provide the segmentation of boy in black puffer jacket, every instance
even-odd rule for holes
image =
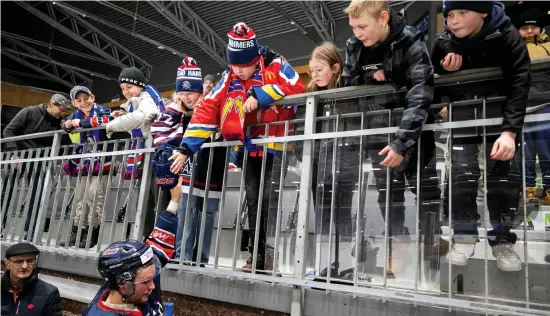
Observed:
[[[422,204],[422,214],[437,212],[440,196],[435,163],[429,164],[435,154],[435,146],[433,130],[422,133],[422,154],[418,154],[417,147],[422,127],[429,117],[433,119],[429,112],[433,97],[433,69],[422,33],[407,25],[403,17],[390,9],[389,1],[353,0],[345,12],[349,14],[349,19],[354,35],[346,42],[346,55],[342,78],[344,86],[352,86],[384,83],[391,84],[397,89],[406,88],[406,93],[389,93],[361,98],[355,108],[350,106],[345,107],[337,106],[338,112],[366,112],[363,129],[399,127],[392,141],[388,143],[388,135],[376,135],[366,137],[366,143],[361,150],[371,159],[378,192],[378,202],[384,218],[386,209],[387,171],[391,172],[389,218],[388,233],[392,240],[400,241],[390,246],[389,251],[387,277],[394,277],[392,264],[398,261],[392,259],[393,247],[404,246],[409,242],[409,229],[405,225],[405,188],[409,187],[411,191],[419,196]],[[417,194],[417,159],[421,159],[422,194]],[[359,164],[357,152],[347,156],[346,165],[354,166]],[[347,129],[361,129],[361,118],[354,121],[348,120]],[[403,113],[392,114],[391,120],[385,110],[404,107]],[[432,245],[427,245],[426,254],[432,254]],[[359,150],[358,142],[360,138],[355,138],[355,151]],[[426,231],[426,227],[421,227],[421,231]],[[374,114],[375,110],[383,114]]]
[[[517,236],[510,231],[518,209],[521,186],[519,137],[515,137],[522,130],[530,84],[530,62],[525,43],[504,12],[504,7],[500,2],[486,1],[444,1],[445,31],[438,36],[432,56],[432,63],[439,74],[462,70],[489,67],[501,67],[505,78],[498,85],[490,86],[486,83],[468,87],[466,92],[477,97],[485,97],[493,94],[506,95],[506,101],[502,103],[486,103],[486,117],[504,117],[503,125],[497,131],[487,128],[489,134],[496,134],[487,137],[487,151],[481,154],[487,155],[485,170],[487,174],[487,201],[493,230],[489,232],[489,243],[497,260],[498,268],[504,271],[520,271],[522,266],[521,261],[513,249]],[[483,141],[480,130],[472,134],[475,129],[467,134],[460,130],[455,132],[452,141],[452,164],[453,184],[452,201],[453,239],[455,244],[449,258],[454,265],[466,265],[469,257],[473,255],[477,238],[477,227],[479,218],[477,202],[478,182],[480,171],[478,162],[479,146]],[[462,120],[470,120],[483,117],[483,109],[479,106],[475,108],[460,107],[452,111],[453,121]],[[455,100],[464,100],[464,94],[459,91],[460,87],[452,89],[454,94],[461,95]]]

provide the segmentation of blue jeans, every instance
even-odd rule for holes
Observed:
[[[185,249],[184,260],[196,262],[198,250],[200,234],[203,204],[205,199],[199,196],[193,196],[191,200],[190,207],[189,221],[188,230],[185,239],[186,244]],[[213,198],[207,198],[207,209],[205,225],[203,245],[201,253],[201,263],[208,263],[212,236],[214,223],[214,217],[218,210],[219,204],[219,199]],[[179,259],[183,242],[182,238],[184,233],[186,212],[185,208],[187,204],[188,194],[184,193],[182,197],[178,211],[178,224],[176,236],[176,251],[175,258]]]
[[[229,148],[229,163],[233,163],[233,164],[237,165],[238,159],[238,153],[233,148]]]

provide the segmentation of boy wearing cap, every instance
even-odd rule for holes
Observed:
[[[103,166],[101,166],[101,157],[85,159],[80,170],[81,158],[76,158],[66,161],[63,165],[64,172],[71,176],[76,177],[80,175],[83,177],[75,189],[75,201],[77,201],[74,222],[69,240],[69,246],[75,245],[80,220],[84,215],[82,232],[79,247],[84,249],[88,232],[88,227],[92,227],[92,234],[90,247],[94,247],[97,243],[100,227],[107,181],[103,176],[109,174],[112,158],[106,155]],[[76,128],[93,128],[107,124],[112,120],[111,110],[103,105],[95,103],[95,97],[86,86],[76,86],[71,89],[70,94],[73,104],[78,109],[63,123],[63,129],[69,133]],[[98,152],[107,151],[113,151],[114,145],[110,144],[106,146],[102,143],[108,139],[105,129],[96,129],[80,133],[80,144],[74,154],[80,154],[94,150]],[[85,178],[92,171],[92,175],[89,187]],[[86,210],[88,214],[82,214],[83,203],[87,204]],[[67,242],[61,242],[60,246],[65,246]]]
[[[6,269],[1,278],[1,315],[15,315],[38,316],[46,315],[61,316],[62,314],[60,295],[58,289],[54,286],[38,278],[38,274],[36,270],[36,264],[39,253],[39,249],[32,244],[28,243],[19,243],[9,247],[6,251],[4,261]]]
[[[547,34],[543,32],[545,25],[550,24],[550,15],[542,12],[536,8],[529,8],[522,12],[517,18],[514,24],[518,29],[522,38],[525,40],[530,58],[546,57],[550,56],[550,38]]]
[[[266,135],[265,125],[250,127],[250,135],[245,134],[249,125],[263,123],[270,123],[292,119],[294,112],[292,108],[272,104],[286,96],[304,92],[303,83],[296,72],[284,58],[268,48],[259,45],[253,29],[241,22],[236,24],[228,34],[229,39],[227,55],[230,66],[223,74],[219,82],[201,102],[194,114],[175,155],[170,158],[174,160],[171,171],[179,173],[188,157],[199,150],[202,144],[219,128],[224,139],[229,140],[240,140],[244,145],[249,155],[247,160],[245,181],[250,233],[249,252],[253,252],[254,239],[257,215],[261,216],[258,245],[257,269],[262,270],[269,267],[265,259],[267,217],[270,204],[277,201],[278,195],[274,191],[278,186],[281,169],[281,152],[283,145],[279,143],[267,143],[267,152],[263,152],[263,145],[257,146],[251,143],[251,138],[285,136],[285,125],[270,125]],[[262,160],[266,154],[266,161],[262,208],[258,211],[258,205]],[[253,259],[251,255],[244,268],[249,272],[252,267]],[[293,133],[291,128],[287,134]]]
[[[454,120],[469,120],[481,117],[503,116],[503,123],[495,133],[487,137],[487,156],[485,169],[487,173],[487,203],[493,228],[488,234],[488,240],[499,269],[503,271],[519,271],[522,267],[521,261],[513,247],[518,236],[510,232],[518,209],[521,189],[521,174],[517,133],[521,132],[527,105],[527,96],[531,82],[530,71],[530,62],[526,46],[519,33],[504,12],[504,5],[498,2],[488,1],[444,1],[443,12],[445,19],[445,30],[436,40],[432,57],[432,62],[437,73],[441,74],[461,70],[488,67],[500,67],[503,72],[503,80],[499,86],[479,85],[468,87],[467,93],[481,97],[497,93],[506,96],[506,101],[501,103],[487,103],[486,109],[467,107],[453,109],[452,116]],[[453,232],[453,250],[449,254],[449,260],[456,265],[466,266],[468,258],[473,255],[477,238],[477,223],[480,217],[477,211],[477,196],[480,173],[477,159],[479,152],[478,146],[483,140],[477,136],[466,136],[464,131],[458,130],[454,134],[452,156],[452,174],[456,176],[453,180],[452,204]],[[487,128],[488,134],[492,134],[491,128]],[[459,99],[465,99],[463,94]]]
[[[200,254],[200,263],[208,263],[215,214],[218,210],[224,171],[225,149],[218,146],[214,151],[211,173],[208,199],[204,199],[210,149],[199,150],[199,159],[193,187],[193,196],[190,203],[189,216],[189,222],[186,236],[184,233],[187,201],[189,197],[189,187],[193,165],[191,157],[188,157],[182,172],[183,184],[180,190],[171,193],[177,195],[183,194],[182,208],[178,209],[178,226],[176,237],[176,259],[180,258],[183,242],[186,242],[184,260],[196,262],[197,258],[203,205],[207,203],[203,245]],[[167,167],[172,163],[164,160],[171,156],[172,151],[180,145],[183,137],[194,111],[202,99],[203,91],[203,82],[201,78],[201,69],[193,58],[185,57],[182,64],[177,70],[176,87],[178,102],[170,103],[159,119],[152,124],[152,133],[157,150],[155,156],[155,174],[156,180],[163,188],[170,189],[176,184],[178,175],[173,174]],[[178,203],[172,202],[168,208],[174,210],[178,208]],[[167,156],[162,154],[171,153]],[[172,201],[176,200],[173,196]]]
[[[155,86],[147,85],[145,77],[141,71],[135,67],[124,68],[119,75],[119,83],[123,94],[129,101],[121,106],[125,111],[117,111],[112,115],[117,118],[113,120],[107,125],[108,132],[131,132],[132,138],[143,137],[148,137],[150,134],[150,127],[152,122],[157,119],[164,110],[163,100]]]
[[[123,94],[128,101],[120,107],[124,110],[112,112],[115,119],[107,124],[107,132],[128,132],[132,139],[147,138],[151,132],[151,125],[164,111],[164,101],[155,87],[146,83],[146,79],[143,73],[137,67],[123,68],[119,76],[119,83]],[[148,236],[154,225],[154,215],[155,201],[158,200],[156,194],[158,190],[155,186],[151,186],[149,194],[147,209],[145,213],[145,223],[143,237]],[[141,164],[143,157],[142,153],[136,156],[132,155],[128,156],[126,170],[123,175],[125,180],[137,179],[141,177]],[[133,149],[146,147],[144,142],[133,141],[131,147]],[[161,203],[160,207],[163,208],[164,200],[160,199]]]
[[[537,203],[540,196],[544,205],[550,205],[550,138],[549,129],[545,126],[547,122],[533,122],[526,124],[526,128],[534,131],[524,133],[525,141],[525,146],[526,196],[527,202],[532,202]],[[530,59],[541,58],[550,56],[550,37],[543,30],[544,26],[550,23],[550,16],[536,8],[528,8],[519,14],[514,22],[526,44]],[[544,96],[537,97],[533,94],[550,91],[550,73],[537,72],[532,74],[531,96],[528,105],[527,113],[542,114],[550,113],[550,107],[548,104],[548,98]],[[537,176],[536,167],[537,157],[542,176],[542,182],[544,190],[542,195],[537,194],[536,180]]]

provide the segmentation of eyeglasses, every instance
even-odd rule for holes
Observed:
[[[319,70],[318,69],[314,70],[311,70],[308,72],[310,76],[314,77],[316,75],[321,75],[324,71],[323,69]]]
[[[10,261],[14,263],[15,265],[20,266],[24,264],[25,262],[29,265],[34,265],[36,261],[36,259],[34,258],[30,259],[23,259],[15,260],[7,259]]]

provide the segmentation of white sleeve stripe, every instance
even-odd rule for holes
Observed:
[[[202,128],[215,129],[219,126],[217,125],[201,124],[190,124],[188,125],[188,129],[191,128]]]
[[[292,80],[291,80],[288,78],[286,76],[281,70],[279,73],[282,78],[286,81],[290,83],[290,84],[294,86],[297,82],[299,78],[299,75],[296,74]]]

